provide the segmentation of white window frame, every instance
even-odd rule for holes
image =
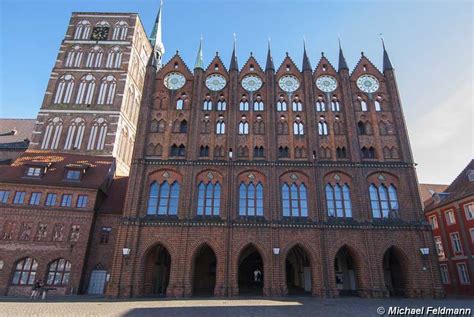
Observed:
[[[440,271],[442,283],[445,285],[450,284],[450,279],[449,272],[448,268],[446,264],[440,264]]]
[[[459,281],[461,285],[470,285],[471,283],[470,284],[469,274],[467,266],[465,262],[461,262],[456,264],[458,273]]]
[[[452,232],[454,233],[450,233],[450,236],[453,249],[454,253],[459,254],[463,254],[463,249],[462,244],[460,238],[460,236],[458,232]],[[454,237],[457,237],[457,239],[454,239]],[[458,247],[459,245],[459,249]],[[456,243],[457,242],[459,243]]]
[[[38,167],[29,167],[27,171],[27,176],[32,177],[39,177],[41,176],[41,172],[42,168]]]
[[[433,215],[429,217],[429,221],[431,225],[432,229],[437,229],[439,226],[437,219],[437,216],[435,215]]]
[[[434,238],[436,251],[438,256],[444,258],[445,256],[444,248],[443,245],[442,240],[440,236],[435,236]]]
[[[468,220],[473,220],[474,218],[474,203],[469,203],[464,206],[464,208],[467,221]]]
[[[445,214],[446,221],[448,226],[451,225],[456,224],[456,220],[453,209],[448,211],[446,211]]]

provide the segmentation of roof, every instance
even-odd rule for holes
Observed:
[[[32,134],[36,123],[36,119],[0,119],[0,148],[25,148],[27,147]]]
[[[105,213],[122,213],[124,209],[125,199],[126,194],[128,186],[129,177],[115,177],[113,181],[107,192],[106,197],[104,201],[100,206],[98,211]]]
[[[474,159],[469,162],[469,163],[450,185],[446,188],[443,194],[441,195],[440,200],[436,201],[434,199],[430,199],[425,206],[425,211],[429,211],[434,209],[448,204],[474,194],[474,181],[470,181],[468,177],[468,171],[474,171]]]
[[[115,170],[115,159],[111,157],[92,156],[71,154],[51,153],[44,151],[39,151],[27,150],[24,154],[17,158],[10,166],[6,166],[0,169],[0,183],[24,184],[42,186],[53,186],[94,189],[104,189],[110,179],[113,175]],[[72,164],[84,166],[88,164],[90,166],[80,181],[70,181],[64,180],[64,174],[67,166]],[[25,167],[35,165],[39,163],[52,163],[45,173],[41,178],[25,177]]]
[[[422,201],[424,203],[432,197],[434,193],[440,193],[445,191],[445,189],[450,185],[446,184],[419,184],[419,189]]]

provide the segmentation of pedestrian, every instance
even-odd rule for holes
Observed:
[[[30,298],[35,299],[36,299],[39,293],[39,289],[41,284],[39,280],[38,280],[33,284],[32,291]]]
[[[254,282],[259,282],[261,281],[261,277],[262,275],[261,271],[257,268],[254,272]]]

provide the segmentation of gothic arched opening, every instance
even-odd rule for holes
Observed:
[[[197,252],[194,262],[193,289],[193,295],[213,295],[216,281],[216,268],[217,260],[214,251],[207,245],[200,248]]]
[[[149,252],[146,258],[145,267],[144,295],[151,295],[166,296],[166,293],[169,282],[170,271],[171,265],[171,259],[170,255],[168,251],[164,246],[160,244],[152,248]]]
[[[239,293],[240,295],[244,294],[263,295],[264,271],[264,267],[262,258],[259,252],[253,245],[248,245],[240,254],[238,264],[238,279]]]
[[[355,258],[352,253],[348,247],[344,246],[337,253],[334,260],[334,266],[336,283],[336,287],[339,292],[339,296],[353,296],[358,295],[357,274],[357,269],[356,265]]]
[[[309,258],[306,252],[301,246],[297,245],[290,249],[287,255],[286,260],[286,278],[288,293],[291,294],[300,294],[311,293],[312,288],[311,269]]]
[[[385,284],[390,295],[395,297],[402,296],[406,295],[405,291],[407,282],[406,275],[406,259],[402,252],[396,248],[392,246],[385,253],[383,259],[383,267]]]

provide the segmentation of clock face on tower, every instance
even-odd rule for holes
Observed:
[[[186,81],[185,77],[180,73],[176,72],[172,72],[172,73],[167,74],[164,79],[164,84],[167,88],[171,90],[175,90],[179,89],[184,86],[184,85]]]
[[[226,79],[221,75],[217,74],[213,74],[209,76],[206,79],[205,83],[207,88],[212,91],[219,91],[223,89],[226,85]]]
[[[328,93],[334,91],[337,87],[337,81],[333,76],[323,75],[316,79],[316,85],[318,89],[324,92]]]
[[[285,75],[280,78],[278,82],[281,89],[286,92],[290,93],[295,91],[300,87],[300,83],[298,79],[295,76],[291,75]]]
[[[259,90],[262,86],[262,81],[258,76],[252,75],[247,75],[249,76],[245,76],[242,80],[242,87],[249,92],[253,92]]]
[[[106,40],[108,36],[109,28],[110,27],[94,27],[92,32],[91,39],[94,40],[98,41],[99,40]]]
[[[358,88],[362,91],[368,93],[372,93],[378,90],[380,85],[378,79],[371,75],[362,75],[357,79],[356,83]]]

